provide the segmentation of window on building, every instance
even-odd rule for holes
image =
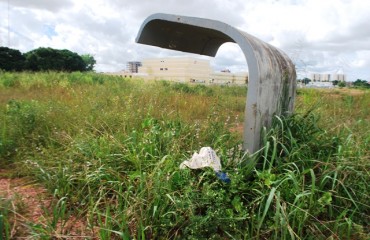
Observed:
[[[163,71],[163,68],[160,68],[161,71]]]

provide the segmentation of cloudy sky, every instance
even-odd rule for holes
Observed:
[[[183,56],[191,56],[209,59],[215,70],[229,69],[233,72],[247,71],[246,61],[238,45],[231,43],[223,44],[214,59],[135,43],[135,39],[141,24],[145,18],[154,13],[167,13],[213,19],[222,21],[247,32],[281,49],[288,54],[295,63],[299,77],[310,77],[310,73],[344,73],[350,81],[361,79],[370,80],[370,0],[364,0],[185,0],[79,0],[0,0],[0,45],[18,49],[23,53],[39,47],[50,47],[60,49],[67,49],[82,54],[88,53],[93,55],[97,61],[96,71],[117,71],[125,69],[126,62],[152,57]]]

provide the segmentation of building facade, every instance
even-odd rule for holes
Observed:
[[[239,73],[221,72],[212,72],[210,76],[211,78],[210,83],[217,84],[231,84],[244,85],[248,84],[248,73],[246,72]]]
[[[324,82],[341,81],[346,81],[346,75],[344,74],[324,74],[315,73],[311,74],[311,79],[314,82]]]
[[[138,74],[141,76],[146,76],[147,79],[152,80],[164,80],[187,83],[185,82],[194,83],[217,84],[236,84],[243,85],[248,83],[248,73],[231,73],[227,71],[219,72],[214,72],[212,69],[208,60],[199,59],[188,57],[183,57],[179,58],[158,58],[146,59],[142,61],[142,65],[138,69]]]
[[[131,62],[127,62],[126,68],[126,72],[127,71],[130,73],[138,73],[139,66],[140,68],[142,65],[142,63],[138,61],[129,61]]]
[[[157,58],[147,59],[143,60],[142,65],[139,69],[139,73],[143,75],[147,75],[149,79],[156,80],[166,80],[180,82],[204,82],[208,81],[211,71],[209,61],[205,60],[190,58],[184,57],[186,58]]]
[[[344,74],[332,74],[331,82],[332,81],[346,81],[346,75]]]

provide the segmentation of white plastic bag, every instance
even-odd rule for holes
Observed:
[[[191,159],[185,161],[180,164],[180,169],[185,169],[183,168],[188,167],[192,169],[197,169],[206,167],[210,167],[214,169],[215,173],[221,171],[221,165],[220,158],[217,156],[215,151],[210,147],[202,147],[200,150],[199,155],[198,153],[194,153]]]

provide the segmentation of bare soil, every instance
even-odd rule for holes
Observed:
[[[49,224],[52,218],[52,204],[57,201],[48,193],[46,189],[27,178],[9,178],[5,177],[4,170],[0,170],[0,208],[5,206],[8,207],[7,216],[10,223],[10,235],[11,239],[39,239],[42,234],[46,235],[52,239],[98,239],[92,230],[88,229],[86,222],[73,216],[69,216],[64,222],[63,227],[60,221],[58,223],[56,229],[52,229]],[[35,228],[42,229],[41,232],[34,229],[34,231],[32,226],[38,226]]]

